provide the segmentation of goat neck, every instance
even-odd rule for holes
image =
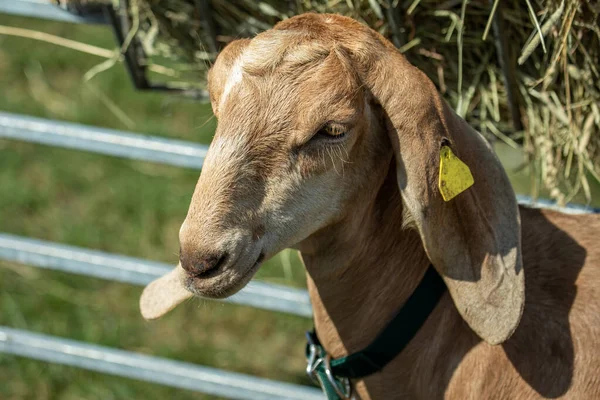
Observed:
[[[391,167],[387,175],[375,180],[373,187],[363,191],[363,196],[355,200],[353,205],[339,221],[314,234],[299,246],[307,271],[307,281],[314,312],[316,329],[320,339],[328,353],[337,358],[361,350],[373,340],[417,287],[429,264],[417,232],[411,229],[402,227],[402,205],[396,182],[395,168]]]

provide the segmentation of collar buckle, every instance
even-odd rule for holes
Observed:
[[[318,347],[314,340],[312,335],[310,332],[306,332],[307,346],[307,362],[306,373],[311,379],[314,383],[319,384],[317,373],[317,369],[322,362],[322,358],[320,356]]]
[[[351,400],[352,396],[352,386],[349,378],[345,377],[335,377],[331,370],[331,356],[328,354],[322,359],[326,376],[331,386],[339,397],[343,400]]]
[[[352,397],[352,385],[349,378],[345,377],[335,377],[331,368],[331,356],[326,353],[320,344],[316,344],[311,333],[307,331],[307,351],[306,349],[307,363],[306,372],[313,382],[321,386],[328,394],[332,389],[340,400],[350,400]]]

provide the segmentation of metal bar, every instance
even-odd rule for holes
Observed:
[[[131,133],[70,123],[0,112],[0,138],[5,138],[88,151],[103,154],[166,164],[176,166],[201,169],[205,157],[209,146],[189,142]]]
[[[198,15],[210,52],[215,54],[219,52],[220,47],[217,41],[218,32],[218,28],[214,21],[213,17],[213,13],[212,6],[209,0],[195,0],[194,3],[199,15]]]
[[[70,12],[57,6],[50,4],[48,0],[0,0],[0,14],[6,14],[27,17],[31,17],[57,21],[64,22],[90,24],[104,24],[106,22],[102,15],[77,15]]]
[[[590,206],[586,206],[577,204],[568,204],[564,207],[559,206],[554,202],[550,200],[544,199],[538,199],[534,201],[531,197],[522,195],[517,195],[517,200],[519,204],[535,208],[539,208],[550,209],[568,214],[579,214],[600,213],[600,208],[595,208]]]
[[[280,399],[301,400],[324,399],[319,389],[260,378],[242,374],[151,356],[40,334],[0,326],[0,352],[28,358],[80,368],[138,380],[230,398],[254,400],[269,400]]]
[[[406,38],[406,34],[402,31],[402,27],[404,18],[404,12],[401,0],[394,6],[392,0],[388,0],[386,10],[386,16],[394,45],[398,48],[402,47],[407,42]]]
[[[172,270],[173,266],[167,264],[80,248],[2,233],[0,233],[0,260],[4,260],[44,268],[143,286]],[[312,310],[308,294],[305,290],[291,288],[286,286],[253,281],[238,293],[222,301],[268,310],[282,312],[305,317],[312,317]]]
[[[127,36],[129,35],[132,28],[129,13],[129,4],[128,0],[119,0],[118,11],[111,7],[106,7],[105,9],[117,41],[123,53],[125,66],[132,81],[137,89],[142,90],[148,89],[150,86],[146,76],[146,65],[147,61],[136,32],[136,34],[131,40],[127,47],[123,48]]]
[[[133,38],[127,47],[123,48],[127,36],[132,28],[129,13],[129,5],[127,0],[119,0],[119,9],[115,10],[112,6],[105,5],[103,8],[107,21],[109,21],[119,46],[123,52],[123,60],[127,71],[136,89],[144,91],[148,90],[180,95],[203,102],[207,102],[209,98],[205,90],[190,87],[186,88],[179,87],[175,87],[167,82],[159,83],[151,82],[147,76],[147,67],[148,61],[137,34]]]
[[[521,114],[519,106],[520,102],[520,97],[519,93],[515,65],[516,67],[515,56],[511,54],[506,32],[505,22],[503,18],[504,8],[503,2],[499,0],[493,19],[492,23],[494,34],[497,56],[498,61],[502,70],[505,87],[513,128],[515,132],[522,131],[523,127],[521,119]],[[495,0],[490,0],[490,10],[492,10]]]

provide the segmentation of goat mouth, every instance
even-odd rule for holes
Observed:
[[[251,278],[256,272],[264,259],[264,255],[261,251],[257,259],[251,267],[239,278],[239,282],[245,281],[247,278]]]
[[[224,262],[215,268],[200,274],[188,274],[185,280],[185,287],[193,293],[201,297],[212,298],[226,298],[236,293],[246,285],[257,271],[265,257],[263,253],[261,252],[255,262],[248,268],[244,271],[239,273],[230,267],[226,268]]]

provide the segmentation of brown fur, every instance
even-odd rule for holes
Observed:
[[[450,297],[446,295],[417,335],[400,355],[381,372],[356,384],[362,399],[439,399],[528,399],[549,398],[594,399],[600,397],[600,381],[596,372],[600,366],[600,272],[600,250],[597,245],[600,222],[599,216],[569,216],[554,212],[522,208],[523,232],[523,256],[527,290],[525,311],[517,331],[501,346],[492,346],[481,340],[461,318]],[[345,245],[337,243],[334,248],[320,236],[314,236],[315,245],[309,255],[302,253],[307,266],[309,287],[319,336],[330,354],[339,357],[358,351],[370,343],[414,290],[429,263],[416,234],[411,231],[398,232],[394,224],[382,224],[382,219],[390,221],[401,216],[401,210],[390,208],[389,197],[394,195],[398,204],[399,196],[389,178],[366,208],[383,213],[369,213],[352,232],[345,223],[320,233],[326,237],[343,237]],[[333,262],[339,270],[335,275],[328,272]]]
[[[431,261],[450,289],[409,346],[381,372],[354,384],[362,399],[435,398],[463,399],[600,398],[600,271],[600,216],[572,216],[523,208],[518,211],[508,180],[497,159],[475,132],[444,103],[427,77],[407,62],[382,36],[352,20],[341,16],[308,14],[289,19],[251,40],[236,41],[223,50],[209,76],[210,97],[219,125],[181,233],[181,262],[192,266],[226,251],[227,258],[219,273],[209,278],[186,277],[187,288],[202,296],[225,297],[244,287],[258,267],[255,262],[292,246],[299,249],[306,266],[308,285],[314,309],[317,332],[327,351],[336,358],[359,350],[371,342],[416,287]],[[474,172],[475,186],[448,203],[443,202],[436,187],[440,143],[445,139]],[[347,139],[331,144],[313,138],[322,125],[334,121],[349,132]]]

